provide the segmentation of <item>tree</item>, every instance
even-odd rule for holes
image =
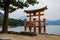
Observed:
[[[22,8],[23,10],[23,7],[28,7],[29,5],[28,4],[34,5],[34,4],[38,2],[35,0],[28,0],[24,3],[18,0],[19,1],[13,0],[0,0],[0,9],[3,10],[4,10],[4,17],[2,30],[3,33],[7,33],[8,31],[8,18],[9,12],[12,12],[18,9],[18,8]],[[15,9],[14,7],[15,5]],[[12,5],[12,6],[11,7],[11,5]]]
[[[3,21],[4,20],[0,19],[0,26],[2,26]]]

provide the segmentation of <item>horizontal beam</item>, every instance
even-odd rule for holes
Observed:
[[[42,22],[43,22],[45,21],[40,21]],[[29,22],[31,21],[26,21]],[[38,22],[39,22],[39,21],[35,21]],[[31,22],[33,22],[32,20]]]
[[[34,16],[39,16],[37,15],[31,15],[31,17]],[[43,16],[45,14],[40,14],[40,16]],[[30,15],[27,15],[27,17],[30,17]]]
[[[39,26],[35,26],[37,27],[39,27]],[[43,27],[45,26],[40,26],[42,27]],[[30,26],[33,27],[34,27],[34,26]],[[29,27],[28,25],[27,27]]]

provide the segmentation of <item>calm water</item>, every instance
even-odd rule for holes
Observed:
[[[46,33],[51,34],[53,34],[60,35],[60,25],[50,25],[46,27]],[[19,32],[24,31],[24,27],[22,26],[20,27],[12,28],[8,28],[8,31],[12,31]],[[0,28],[0,32],[2,29],[3,28]],[[33,32],[33,27],[32,30]],[[43,32],[43,27],[42,30]],[[28,28],[27,29],[28,31]],[[38,28],[37,27],[37,29],[38,29]],[[37,31],[38,33],[38,30]]]

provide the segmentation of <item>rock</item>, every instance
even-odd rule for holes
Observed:
[[[8,34],[17,34],[21,35],[32,36],[37,36],[37,34],[33,32],[17,32],[9,31]]]
[[[37,34],[33,32],[20,32],[21,35],[33,36],[37,36]]]

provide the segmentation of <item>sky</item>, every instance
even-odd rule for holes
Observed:
[[[42,7],[47,6],[48,10],[47,9],[44,13],[43,11],[44,15],[43,17],[42,15],[42,18],[46,18],[48,20],[55,20],[60,19],[60,7],[59,3],[60,5],[60,0],[38,0],[39,2],[39,4],[35,4],[34,6],[31,5],[27,8],[24,7],[24,9],[19,9],[11,13],[9,13],[9,18],[15,18],[16,19],[23,16],[26,16],[26,12],[25,14],[24,10],[30,10],[42,8]],[[0,10],[2,13],[3,11]]]

